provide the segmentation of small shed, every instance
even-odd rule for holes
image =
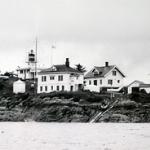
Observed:
[[[128,86],[128,94],[134,93],[135,92],[139,92],[140,90],[141,83],[142,84],[144,84],[144,82],[136,80],[134,81],[130,84]]]
[[[19,80],[14,82],[13,85],[13,93],[17,94],[18,93],[25,93],[26,86],[25,82],[24,82],[19,79]]]

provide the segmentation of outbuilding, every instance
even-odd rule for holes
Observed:
[[[26,85],[24,81],[21,81],[19,78],[19,80],[14,82],[13,85],[13,93],[17,94],[20,93],[25,93],[26,89],[25,91],[26,87]]]
[[[128,94],[131,94],[132,93],[141,91],[142,89],[146,91],[148,93],[150,93],[150,84],[147,84],[141,81],[136,80],[134,81],[130,84],[128,86]]]

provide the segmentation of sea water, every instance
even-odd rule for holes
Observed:
[[[150,124],[139,124],[109,123],[47,123],[25,122],[19,122],[15,123],[11,122],[0,122],[0,150],[150,150]]]

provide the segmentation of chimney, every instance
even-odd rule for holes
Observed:
[[[109,62],[105,62],[105,66],[108,67],[109,66]]]
[[[66,67],[70,67],[69,58],[66,58],[66,62],[65,63]]]

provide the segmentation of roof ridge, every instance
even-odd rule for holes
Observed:
[[[93,66],[96,67],[100,67],[98,68],[107,67],[111,67],[116,65],[110,65],[108,66]]]
[[[125,77],[125,76],[116,65],[108,65],[110,66],[105,66],[97,67],[99,66],[94,66],[94,68],[85,75],[86,78],[91,78],[100,77],[104,77],[108,74],[111,72],[109,71],[111,71],[115,68],[119,71],[122,76]],[[94,76],[93,72],[92,74],[92,71],[95,67],[96,70],[98,70],[99,74],[101,71],[101,74],[96,75],[98,76]]]
[[[42,72],[67,72],[78,73],[82,73],[75,68],[69,67],[68,67],[64,64],[60,64],[62,65],[54,65],[51,67],[41,71]],[[51,69],[53,66],[56,67],[56,70],[52,71]]]

